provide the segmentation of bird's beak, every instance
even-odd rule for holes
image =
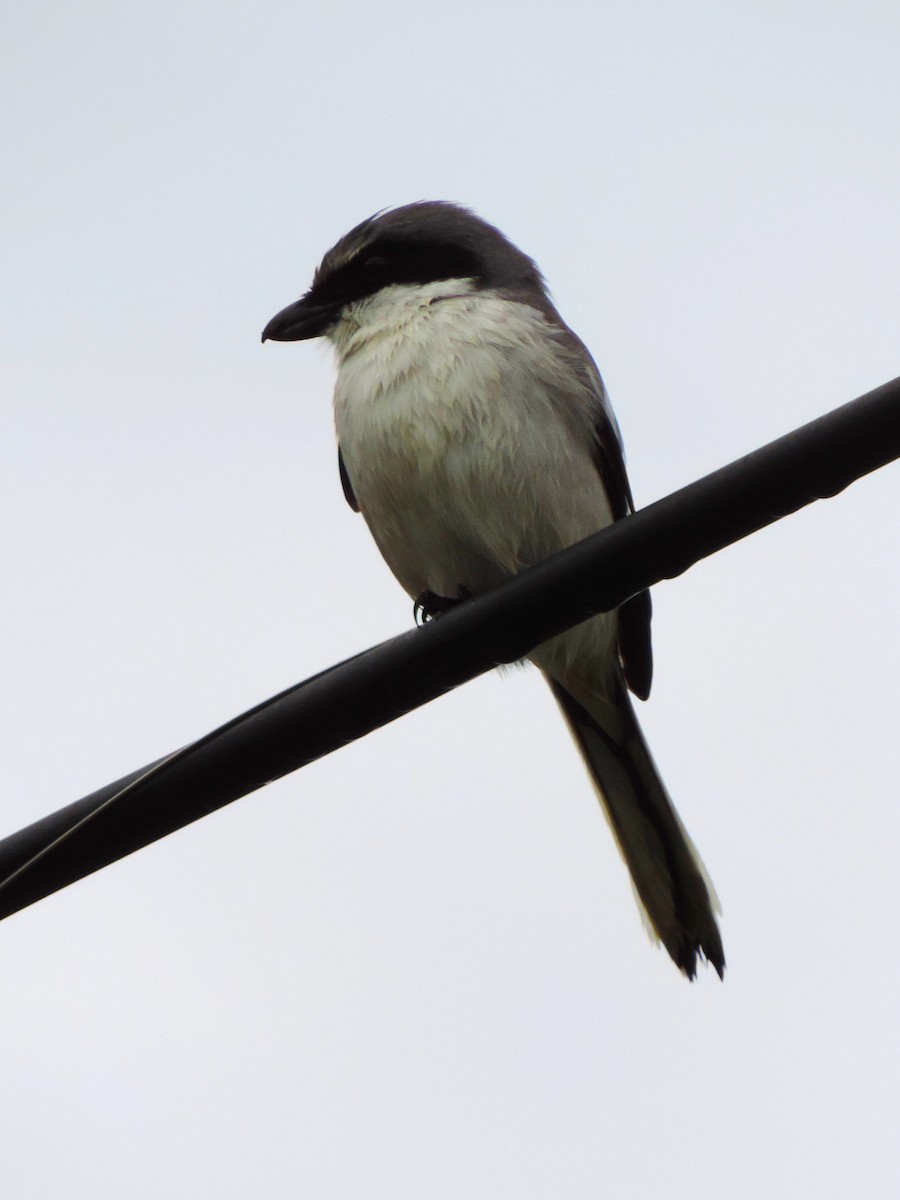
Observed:
[[[313,294],[309,293],[299,300],[281,310],[268,323],[262,333],[262,340],[289,341],[310,339],[323,335],[339,316],[340,306],[335,304],[319,303],[312,299]]]

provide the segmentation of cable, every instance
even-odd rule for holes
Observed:
[[[598,612],[610,610],[664,578],[676,577],[701,559],[820,498],[833,496],[858,478],[900,457],[900,379],[896,379],[655,503],[514,578],[487,595],[470,600],[423,627],[412,630],[325,671],[263,703],[193,743],[0,841],[0,919],[387,723],[497,665],[522,659],[537,645]]]

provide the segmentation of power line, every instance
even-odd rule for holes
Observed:
[[[396,637],[283,692],[186,747],[91,794],[0,841],[0,919],[360,737],[499,664],[517,661],[544,641],[596,613],[610,610],[662,579],[675,577],[703,558],[814,501],[837,494],[856,479],[900,457],[900,377],[657,502],[512,579],[489,594],[466,602],[434,622]]]

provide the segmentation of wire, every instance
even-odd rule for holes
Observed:
[[[836,494],[856,479],[900,457],[900,377],[620,521],[512,579],[489,594],[469,600],[439,618],[330,668],[265,702],[195,742],[0,841],[0,919],[340,747],[502,663],[518,661],[538,645],[596,613],[611,610],[662,579],[675,577],[703,558],[810,503]]]

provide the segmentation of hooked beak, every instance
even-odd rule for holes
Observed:
[[[304,340],[322,336],[338,318],[340,311],[340,305],[315,303],[311,298],[311,293],[307,293],[304,297],[283,309],[270,320],[262,332],[262,340],[287,341]]]

